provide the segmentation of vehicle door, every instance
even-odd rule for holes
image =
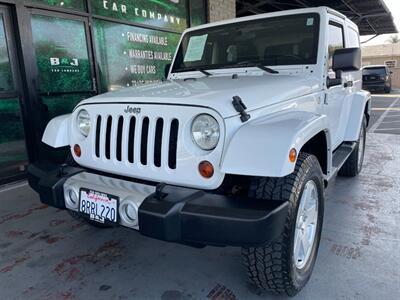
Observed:
[[[343,72],[342,77],[343,87],[345,90],[344,96],[338,121],[338,125],[336,137],[336,142],[335,146],[338,146],[344,139],[346,129],[349,121],[350,113],[352,105],[352,98],[356,92],[362,89],[362,70],[357,70],[359,71]],[[360,46],[359,34],[357,28],[350,24],[346,24],[345,37],[345,48],[359,48]]]
[[[347,92],[343,84],[334,86],[326,87],[326,92],[324,104],[325,104],[325,112],[329,120],[329,127],[333,149],[340,145],[342,136],[340,123],[343,106]],[[344,23],[341,19],[333,17],[329,20],[327,36],[328,43],[326,48],[327,58],[327,77],[332,79],[336,78],[336,74],[332,69],[332,59],[334,51],[345,47]]]

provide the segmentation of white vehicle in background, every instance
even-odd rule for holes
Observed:
[[[125,89],[81,101],[71,114],[55,118],[47,125],[42,142],[55,148],[70,147],[71,155],[67,164],[61,166],[37,161],[29,167],[29,183],[40,195],[41,201],[55,207],[63,208],[95,225],[104,226],[122,225],[139,231],[146,236],[167,241],[197,246],[242,246],[242,255],[250,280],[259,287],[292,296],[299,292],[309,280],[316,260],[324,214],[324,189],[336,173],[346,176],[356,176],[362,168],[366,133],[370,112],[370,94],[362,90],[358,27],[342,14],[324,7],[265,14],[199,26],[185,31],[172,64],[167,70],[167,79],[160,83]]]

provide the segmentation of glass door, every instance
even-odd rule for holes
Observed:
[[[80,101],[96,95],[96,87],[95,74],[90,41],[88,18],[84,17],[45,11],[37,9],[32,9],[30,22],[31,24],[33,48],[36,65],[36,70],[38,81],[36,88],[40,101],[43,105],[44,109],[44,117],[42,127],[44,128],[48,121],[59,115],[71,113],[73,109]],[[49,160],[56,162],[63,162],[69,150],[68,148],[54,149],[41,144],[39,158]]]
[[[38,10],[32,10],[31,17],[32,36],[37,68],[38,82],[38,90],[41,99],[48,111],[48,119],[63,114],[70,113],[76,104],[80,101],[89,97],[93,96],[96,92],[92,54],[90,50],[89,35],[89,30],[87,18],[47,12]]]
[[[22,120],[20,104],[21,98],[21,82],[19,76],[13,31],[9,9],[7,6],[0,5],[0,182],[6,181],[17,176],[22,175],[26,168],[27,162],[27,154],[25,145],[24,132]]]

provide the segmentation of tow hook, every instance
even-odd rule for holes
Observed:
[[[238,96],[233,96],[233,100],[232,103],[236,111],[240,113],[240,118],[243,123],[249,120],[251,117],[246,111],[247,107],[246,106],[243,102],[241,98]]]

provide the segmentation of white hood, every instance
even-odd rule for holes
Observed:
[[[137,87],[125,88],[118,91],[106,93],[83,101],[79,104],[116,102],[129,103],[182,104],[210,107],[215,110],[224,118],[239,114],[235,110],[232,104],[232,96],[239,96],[247,107],[247,112],[279,102],[299,97],[317,91],[321,88],[319,82],[315,77],[303,74],[299,75],[274,75],[266,74],[264,75],[252,75],[240,76],[234,80],[231,76],[212,76],[186,80],[174,80]]]

